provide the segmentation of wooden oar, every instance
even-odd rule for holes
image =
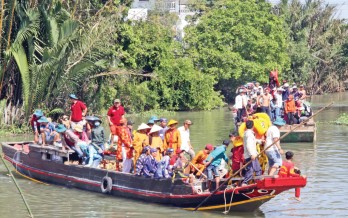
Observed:
[[[206,178],[208,177],[192,163],[190,162],[188,163],[192,166],[200,173]]]
[[[292,129],[277,140],[272,143],[272,144],[268,146],[258,154],[256,158],[257,158],[268,149],[279,141],[284,138],[292,132],[301,126],[306,123],[312,118],[327,108],[331,106],[334,102],[332,102],[326,106],[322,108],[311,116],[306,119]],[[199,208],[208,200],[215,194],[219,191],[220,188],[231,180],[231,178],[232,178],[237,175],[253,161],[251,160],[250,160],[231,176],[226,180],[212,193],[201,202],[193,211],[195,211]]]

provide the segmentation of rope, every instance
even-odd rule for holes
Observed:
[[[8,172],[10,175],[16,187],[19,192],[26,207],[26,208],[28,211],[30,217],[34,217],[34,215],[33,215],[29,206],[25,198],[23,193],[16,180],[6,163],[3,157],[3,155],[0,155],[2,161],[8,171]]]
[[[228,210],[227,211],[226,196],[226,190],[232,189],[228,186],[229,187],[225,188],[224,193],[225,210],[223,213],[226,214],[228,214],[230,210],[234,194],[235,190],[235,188],[233,189],[232,194],[231,196]]]

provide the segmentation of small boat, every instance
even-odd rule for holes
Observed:
[[[4,142],[1,144],[4,157],[7,161],[11,162],[15,169],[24,175],[43,182],[49,183],[82,189],[90,191],[103,193],[115,196],[174,206],[190,210],[192,210],[211,194],[210,192],[205,192],[206,182],[196,181],[191,184],[185,182],[185,179],[176,177],[167,179],[152,179],[134,175],[133,174],[86,167],[79,165],[70,165],[64,164],[69,159],[72,154],[49,146],[42,146],[29,142],[14,142],[8,143]],[[254,211],[266,202],[283,192],[293,188],[304,187],[306,184],[306,179],[301,177],[282,178],[262,176],[255,183],[244,187],[236,187],[231,185],[227,185],[223,187],[204,203],[198,210],[224,210],[226,206],[235,211]]]
[[[289,132],[290,132],[288,135],[281,139],[281,142],[297,143],[300,142],[314,142],[316,139],[316,124],[312,119],[299,127],[297,126],[301,124],[286,125],[281,127],[280,130],[281,136]],[[297,128],[294,130],[292,129]]]

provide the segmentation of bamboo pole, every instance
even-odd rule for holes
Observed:
[[[258,154],[256,158],[257,158],[268,149],[279,141],[284,138],[292,132],[301,126],[306,123],[312,118],[327,108],[331,106],[334,102],[332,102],[325,106],[311,116],[306,119],[292,129],[270,145],[265,148]],[[215,194],[218,192],[221,187],[230,181],[233,177],[237,175],[253,161],[251,160],[244,165],[237,171],[226,180],[212,193],[201,202],[193,211],[195,211],[200,207]]]

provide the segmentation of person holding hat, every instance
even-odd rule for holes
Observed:
[[[251,119],[246,122],[246,130],[244,133],[243,141],[244,149],[244,158],[246,163],[250,163],[246,166],[245,171],[244,179],[242,182],[242,186],[247,186],[249,182],[252,178],[254,174],[254,172],[256,176],[260,176],[262,174],[262,170],[260,166],[260,164],[257,158],[258,154],[257,149],[257,143],[261,144],[264,141],[258,140],[257,139],[256,140],[254,130],[253,132],[254,123]]]
[[[168,148],[172,148],[175,150],[173,151],[180,150],[181,146],[181,137],[180,133],[177,129],[176,127],[178,123],[179,122],[175,120],[171,120],[168,123],[168,127],[170,128],[166,131],[164,139],[164,150],[167,150]]]
[[[121,103],[120,99],[115,99],[113,105],[108,109],[107,116],[109,124],[111,135],[112,142],[114,142],[114,139],[117,134],[117,129],[119,125],[120,127],[120,121],[123,117],[124,118],[125,113],[124,108],[121,104]]]
[[[227,148],[230,143],[230,140],[224,140],[222,144],[214,149],[208,156],[204,162],[205,166],[207,169],[208,185],[208,189],[212,188],[211,187],[211,183],[213,179],[213,175],[215,178],[216,186],[216,190],[219,186],[220,178],[219,167],[221,164],[223,159],[227,164],[228,162],[228,158],[225,152]]]
[[[78,124],[82,124],[81,121],[82,121],[84,116],[86,116],[87,112],[87,108],[85,104],[77,98],[75,94],[70,94],[69,96],[71,103],[71,108],[70,106],[71,113],[70,117],[71,127],[73,128]]]
[[[37,121],[43,116],[43,112],[39,109],[36,109],[32,115],[30,121],[31,126],[34,133],[34,143],[38,143],[39,141],[40,125],[39,121],[38,123]]]
[[[156,148],[150,148],[150,155],[148,155],[145,161],[145,162],[144,166],[142,170],[142,174],[147,178],[159,178],[160,175],[158,175],[157,170],[158,166],[158,162],[156,161],[156,157],[158,152]]]
[[[143,146],[142,153],[139,157],[136,162],[135,167],[134,173],[139,176],[143,175],[143,170],[145,163],[145,161],[150,154],[150,149],[152,148],[148,145],[144,147]]]
[[[165,118],[160,118],[159,123],[160,121],[159,126],[162,128],[159,132],[159,136],[161,137],[162,141],[164,141],[165,133],[168,129],[167,124],[167,119]]]
[[[232,158],[231,156],[232,164],[231,168],[232,170],[232,174],[238,171],[243,165],[244,161],[244,157],[243,155],[244,153],[243,138],[238,135],[238,133],[234,132],[236,133],[230,133],[229,136],[230,140],[233,145],[232,149],[231,150]],[[242,176],[242,172],[240,172],[240,176]]]
[[[134,139],[132,143],[133,144],[134,152],[134,164],[135,166],[139,157],[140,157],[144,147],[147,145],[149,145],[149,137],[147,134],[148,129],[150,129],[150,128],[147,124],[143,123],[142,122],[140,126],[139,124],[137,131],[134,135]]]
[[[192,173],[197,177],[199,178],[202,174],[202,173],[205,169],[205,165],[204,162],[213,149],[213,145],[211,144],[207,144],[204,149],[198,152],[196,156],[192,159],[191,164],[192,162],[191,169],[191,173]],[[192,166],[193,165],[195,166]]]
[[[63,148],[67,148],[73,150],[77,153],[80,160],[82,162],[85,156],[81,149],[79,145],[80,145],[81,140],[79,138],[71,129],[67,129],[63,124],[59,124],[56,129],[56,131],[60,134],[60,138],[62,139],[63,150],[66,150]]]
[[[189,120],[185,120],[184,123],[184,125],[178,128],[179,133],[180,131],[181,141],[181,145],[180,149],[183,150],[190,155],[190,156],[192,160],[195,156],[195,153],[191,144],[190,139],[190,131],[189,129],[192,124],[193,123]]]
[[[47,118],[43,116],[37,121],[40,125],[40,134],[42,141],[42,146],[44,146],[48,144],[53,144],[54,142],[59,140],[59,135],[55,130],[54,124],[47,119]]]
[[[159,135],[159,132],[162,128],[159,126],[155,124],[151,129],[149,133],[150,138],[150,142],[151,148],[154,148],[158,150],[158,154],[156,156],[156,161],[160,161],[162,157],[162,153],[164,152],[163,142]]]
[[[269,127],[266,133],[266,143],[265,147],[268,148],[265,152],[268,158],[269,167],[268,174],[271,176],[273,176],[278,168],[281,167],[282,163],[282,159],[281,155],[283,154],[283,150],[281,149],[280,142],[279,137],[280,139],[280,127],[285,125],[286,123],[283,119],[279,117],[274,121],[272,126]]]
[[[130,173],[132,165],[133,151],[132,140],[131,135],[127,127],[127,120],[123,117],[120,121],[120,126],[118,126],[117,131],[118,140],[117,153],[116,170],[120,170],[119,162],[123,160],[123,167],[122,172],[125,172]]]

